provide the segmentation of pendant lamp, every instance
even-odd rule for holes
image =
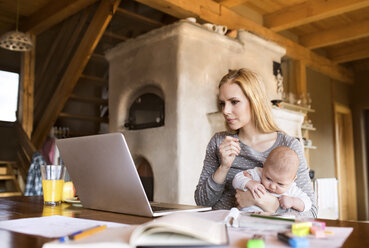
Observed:
[[[11,31],[6,33],[0,37],[0,47],[1,47],[8,50],[15,51],[29,51],[33,48],[33,44],[31,40],[25,33],[21,32],[18,31],[19,11],[19,0],[17,2],[17,8],[16,25],[16,29],[15,31]]]

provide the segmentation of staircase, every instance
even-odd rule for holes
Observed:
[[[52,129],[67,130],[68,135],[63,137],[75,137],[109,132],[108,90],[109,72],[109,65],[104,55],[107,50],[128,39],[136,37],[158,27],[177,21],[177,19],[133,0],[121,1],[111,21],[107,15],[105,4],[96,4],[86,8],[46,31],[41,35],[37,35],[37,44],[44,47],[36,52],[37,62],[35,68],[33,122],[33,128],[31,140],[36,148],[40,148]],[[110,22],[106,27],[105,22]]]
[[[22,194],[17,178],[17,177],[14,172],[14,168],[16,167],[16,162],[12,161],[0,161],[0,197],[17,196],[23,195]]]

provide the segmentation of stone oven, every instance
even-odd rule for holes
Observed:
[[[273,62],[280,62],[281,58],[285,53],[285,49],[273,43],[260,38],[248,32],[239,30],[236,40],[209,30],[198,24],[186,21],[180,22],[154,30],[141,36],[120,44],[107,52],[106,56],[109,62],[109,104],[110,132],[123,132],[137,165],[144,161],[145,167],[154,180],[149,184],[153,189],[153,199],[156,201],[194,204],[194,191],[201,172],[207,144],[214,132],[224,129],[224,121],[217,107],[217,86],[220,79],[228,70],[243,67],[247,67],[259,73],[267,86],[270,99],[280,98],[277,92],[277,86],[273,72]],[[152,99],[151,103],[141,108],[137,102],[146,94],[162,99],[163,107],[149,105],[161,102]],[[134,114],[130,113],[135,103],[138,111]],[[136,129],[131,125],[136,120]],[[163,110],[162,116],[159,109]]]

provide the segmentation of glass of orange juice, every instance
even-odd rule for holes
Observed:
[[[53,206],[58,205],[61,203],[62,199],[63,188],[65,172],[65,166],[63,165],[42,165],[40,166],[41,170],[42,182],[43,192],[44,204]]]

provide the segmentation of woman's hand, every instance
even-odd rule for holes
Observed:
[[[267,192],[264,194],[259,198],[254,199],[249,189],[247,192],[242,191],[238,190],[235,196],[239,207],[241,208],[248,207],[254,205],[255,205],[261,208],[266,212],[268,212],[275,213],[277,210],[279,206],[279,202],[277,198],[277,197],[274,196]]]
[[[225,180],[228,172],[236,156],[239,154],[240,150],[239,140],[230,136],[226,136],[226,137],[223,141],[219,147],[219,150],[221,158],[221,163],[217,170],[215,172],[213,176],[213,180],[217,183],[220,184],[224,183]]]
[[[219,147],[219,150],[221,158],[221,165],[219,166],[229,169],[231,166],[236,156],[239,154],[240,150],[239,140],[236,138],[230,136],[226,136],[226,137],[223,141]]]

